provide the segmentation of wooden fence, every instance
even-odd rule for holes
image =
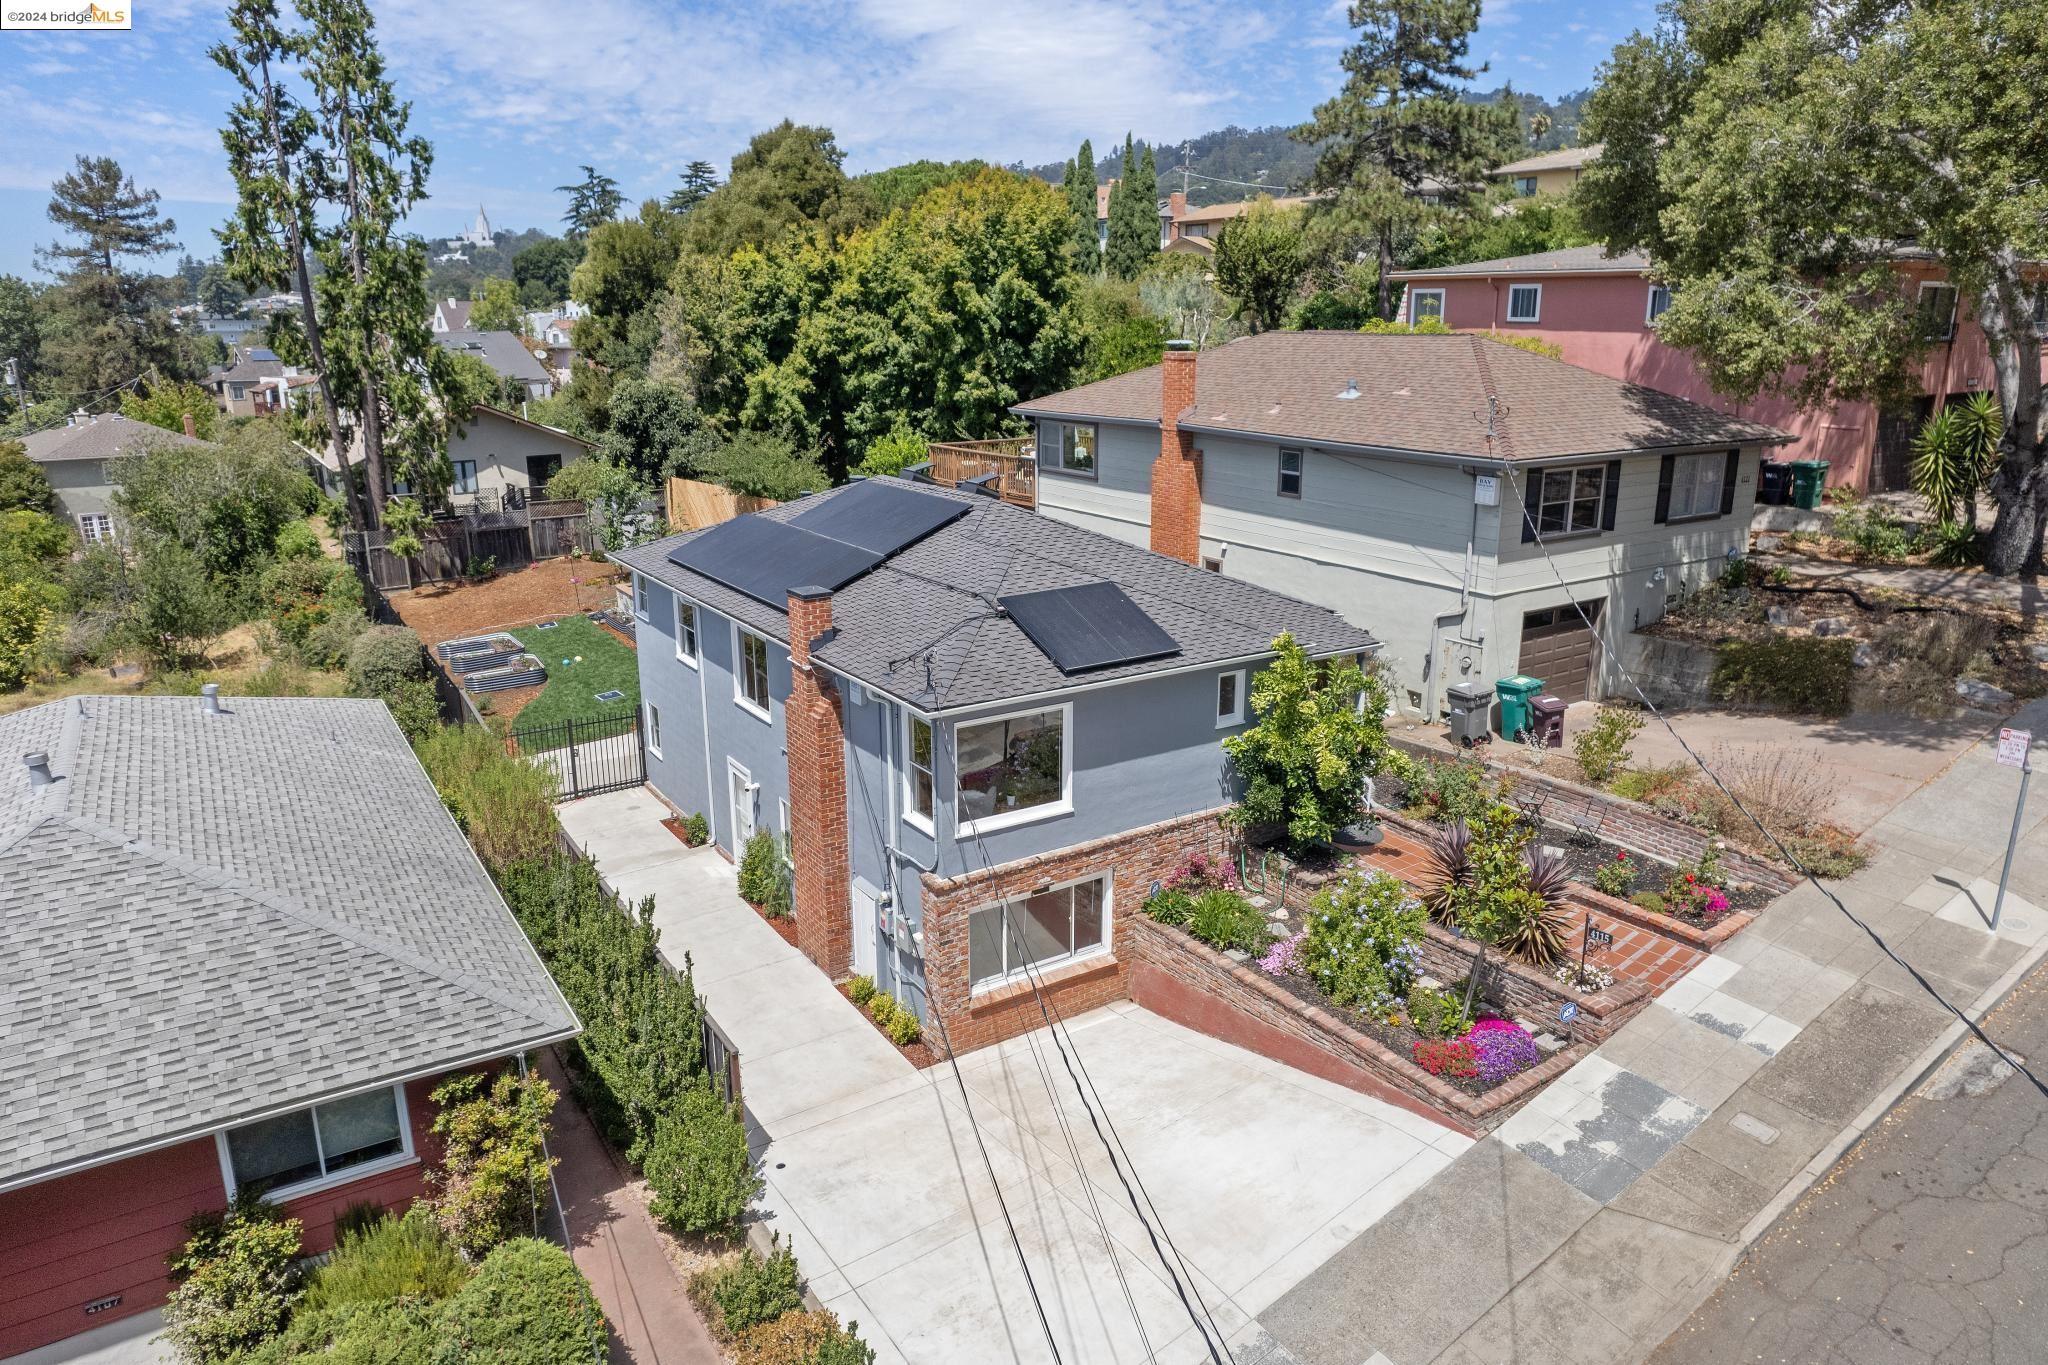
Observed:
[[[672,531],[695,529],[717,525],[741,515],[780,505],[777,500],[735,493],[719,484],[671,476],[667,482],[665,497],[668,527]]]
[[[1035,509],[1037,498],[1037,470],[1033,437],[1013,437],[990,440],[959,442],[937,442],[930,444],[928,477],[935,483],[955,488],[965,481],[987,475],[996,475],[994,487],[1004,502]]]
[[[470,565],[488,557],[501,572],[564,555],[573,547],[597,554],[602,548],[581,501],[536,501],[519,511],[493,512],[435,519],[420,530],[421,553],[406,558],[388,550],[389,532],[381,530],[343,535],[345,558],[371,586],[383,592],[405,591],[426,583],[451,581],[463,576]]]

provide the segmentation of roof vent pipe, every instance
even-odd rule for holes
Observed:
[[[1339,401],[1350,401],[1359,398],[1359,391],[1354,379],[1348,379],[1345,388],[1336,396]]]
[[[38,790],[48,786],[54,781],[50,768],[48,753],[39,751],[24,754],[23,759],[28,771],[31,790]]]
[[[215,682],[202,685],[201,692],[202,706],[205,713],[210,716],[220,716],[225,714],[219,702],[219,686]]]

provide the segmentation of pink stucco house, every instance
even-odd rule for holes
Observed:
[[[1686,354],[1660,341],[1654,324],[1670,295],[1647,277],[1648,258],[1635,252],[1611,257],[1598,245],[1394,274],[1404,287],[1399,317],[1408,323],[1436,317],[1453,329],[1533,334],[1562,347],[1566,362],[1615,378],[1648,385],[1793,434],[1794,441],[1775,458],[1829,460],[1829,483],[1870,491],[1907,487],[1911,438],[1925,417],[1949,397],[1988,390],[1993,378],[1985,336],[1958,303],[1941,267],[1930,262],[1901,260],[1897,267],[1917,290],[1925,307],[1947,316],[1948,337],[1931,348],[1919,366],[1920,397],[1907,411],[1882,413],[1871,403],[1847,403],[1805,411],[1784,399],[1766,396],[1742,403],[1714,392]]]

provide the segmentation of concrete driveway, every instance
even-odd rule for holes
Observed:
[[[713,1016],[738,1044],[750,1123],[766,1184],[761,1216],[790,1242],[814,1292],[873,1343],[882,1362],[1049,1362],[1048,1329],[1064,1362],[1201,1361],[1208,1324],[1238,1345],[1264,1339],[1254,1317],[1466,1150],[1469,1141],[1418,1116],[1192,1032],[1126,1002],[1067,1021],[1060,1038],[1095,1103],[1085,1107],[1049,1030],[921,1072],[909,1066],[830,985],[735,896],[731,866],[706,852],[686,850],[656,823],[664,811],[644,793],[624,793],[564,805],[563,822],[625,895],[654,894],[665,954],[691,955]],[[1143,1183],[1141,1223],[1122,1175]],[[1110,1161],[1110,1124],[1128,1163]]]

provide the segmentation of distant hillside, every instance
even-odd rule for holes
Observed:
[[[1302,190],[1312,170],[1317,148],[1294,141],[1286,124],[1249,129],[1232,126],[1200,135],[1186,143],[1189,201],[1197,206],[1231,201],[1258,194],[1263,186],[1278,194]],[[1519,91],[1511,92],[1522,111],[1522,128],[1527,139],[1534,115],[1547,114],[1551,124],[1542,137],[1529,139],[1531,152],[1575,145],[1589,90],[1581,90],[1553,100]],[[1182,144],[1154,146],[1161,195],[1182,189]],[[1120,175],[1121,143],[1096,143],[1098,184]],[[1065,173],[1063,161],[1033,167],[1017,166],[1012,168],[1057,184]],[[1492,102],[1511,88],[1507,86],[1467,95],[1473,102]]]

